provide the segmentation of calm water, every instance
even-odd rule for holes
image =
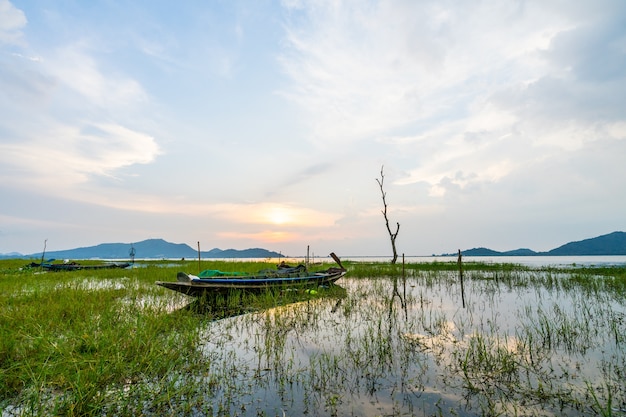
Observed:
[[[540,267],[545,266],[591,266],[626,265],[626,256],[509,256],[501,256],[479,257],[463,256],[463,261],[468,262],[506,263]],[[430,262],[437,261],[444,262],[448,261],[455,262],[457,257],[412,257],[404,259],[407,262]]]
[[[562,416],[596,415],[602,409],[614,416],[626,416],[626,302],[608,293],[568,284],[566,277],[537,271],[496,276],[480,272],[468,273],[464,295],[453,273],[420,272],[394,288],[393,281],[343,278],[339,283],[346,291],[345,296],[316,299],[214,322],[204,329],[202,351],[212,360],[208,375],[218,376],[219,383],[203,402],[214,415],[331,416],[412,415],[475,416],[479,415]],[[461,307],[463,295],[467,306]]]
[[[506,263],[537,267],[550,266],[603,266],[622,265],[626,266],[626,255],[619,255],[617,256],[483,256],[477,257],[467,256],[463,256],[463,261],[468,262],[501,263]],[[456,256],[405,256],[405,263],[457,262]],[[353,256],[341,257],[342,261],[344,259],[359,262],[386,262],[391,260],[391,256],[387,257],[376,257]],[[333,262],[331,258],[315,258],[315,261]],[[289,258],[300,261],[304,258]],[[402,258],[400,255],[398,262],[402,263]]]
[[[550,266],[557,266],[561,267],[572,266],[626,266],[626,255],[619,255],[617,256],[483,256],[479,257],[463,256],[463,261],[468,262],[499,263],[506,263],[537,267]],[[456,256],[405,256],[405,263],[457,262]],[[348,260],[356,262],[387,262],[391,260],[391,256],[387,257],[375,256],[342,256],[338,254],[342,260]],[[266,262],[269,258],[206,258],[202,261],[209,261],[213,260],[239,262],[255,261]],[[312,263],[334,263],[333,259],[329,257],[317,257],[309,259]],[[288,262],[297,263],[304,262],[305,257],[290,257],[282,259]],[[273,259],[269,259],[270,262],[279,262],[278,258]],[[402,256],[400,256],[397,262],[402,263]],[[170,259],[177,262],[180,259]]]

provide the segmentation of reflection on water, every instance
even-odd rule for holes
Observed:
[[[541,272],[524,272],[497,279],[478,273],[469,274],[465,287],[466,308],[462,308],[460,289],[453,274],[424,272],[403,281],[343,278],[341,284],[348,291],[345,298],[315,298],[211,322],[202,330],[203,350],[212,365],[206,372],[215,381],[202,403],[216,415],[513,415],[593,415],[603,412],[626,416],[626,388],[623,383],[626,376],[626,307],[624,299],[605,292],[574,285],[565,278]]]
[[[111,290],[120,290],[126,288],[130,285],[130,280],[128,277],[124,277],[112,279],[106,279],[94,277],[88,277],[77,280],[63,282],[56,285],[56,289],[68,288],[72,288],[77,290],[86,291]],[[137,287],[136,283],[133,284]]]
[[[329,286],[320,286],[314,289],[305,287],[297,288],[270,289],[265,292],[250,293],[243,290],[233,290],[229,293],[207,293],[202,297],[194,298],[192,302],[184,306],[180,310],[190,311],[201,315],[208,316],[214,320],[226,319],[244,314],[253,313],[266,310],[266,305],[271,305],[275,308],[292,305],[299,302],[312,302],[322,297],[328,299],[335,299],[340,300],[347,295],[346,289],[334,283]]]

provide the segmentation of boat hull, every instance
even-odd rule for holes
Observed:
[[[33,267],[40,267],[46,270],[58,272],[59,271],[66,271],[89,270],[112,269],[124,269],[130,267],[131,263],[126,262],[122,263],[111,263],[96,265],[83,265],[74,263],[66,264],[52,264],[50,263],[38,264],[34,263],[30,265]]]
[[[317,273],[306,276],[286,277],[272,277],[262,276],[230,277],[202,279],[180,272],[177,277],[178,281],[174,282],[162,281],[157,281],[156,285],[191,296],[200,297],[207,294],[216,293],[227,293],[233,290],[240,290],[250,292],[261,292],[273,289],[278,289],[307,287],[332,284],[345,275],[346,270],[329,273]]]

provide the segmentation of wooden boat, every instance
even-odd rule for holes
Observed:
[[[269,289],[300,288],[307,288],[312,286],[329,285],[335,282],[347,273],[334,253],[331,254],[340,267],[332,267],[324,271],[310,272],[303,266],[293,268],[280,266],[275,270],[267,270],[254,274],[249,275],[238,273],[219,273],[219,271],[203,271],[207,277],[197,276],[181,272],[177,273],[177,282],[163,281],[157,281],[156,285],[192,296],[200,297],[209,293],[226,293],[232,290],[240,290],[252,292],[261,292]]]
[[[128,262],[116,263],[109,263],[94,265],[82,265],[78,263],[74,262],[64,263],[56,263],[46,262],[41,264],[37,263],[31,263],[30,266],[33,267],[40,267],[46,270],[51,271],[67,271],[86,270],[109,269],[121,269],[129,267],[132,264]]]

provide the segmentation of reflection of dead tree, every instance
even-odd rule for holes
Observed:
[[[405,314],[405,320],[408,320],[408,314],[406,296],[406,275],[404,257],[404,253],[402,256],[402,277],[403,291],[403,295],[400,294],[398,287],[398,278],[394,273],[393,282],[393,290],[392,295],[390,299],[389,310],[389,317],[390,323],[392,318],[393,306],[395,297],[397,297],[400,301],[401,306]]]
[[[387,214],[386,194],[383,188],[384,179],[384,175],[383,171],[384,165],[381,168],[381,178],[376,180],[379,185],[381,191],[383,204],[383,208],[382,213],[383,213],[386,225],[390,238],[392,247],[393,255],[392,264],[396,263],[398,256],[395,243],[399,230],[400,226],[398,222],[395,233],[391,230]]]

